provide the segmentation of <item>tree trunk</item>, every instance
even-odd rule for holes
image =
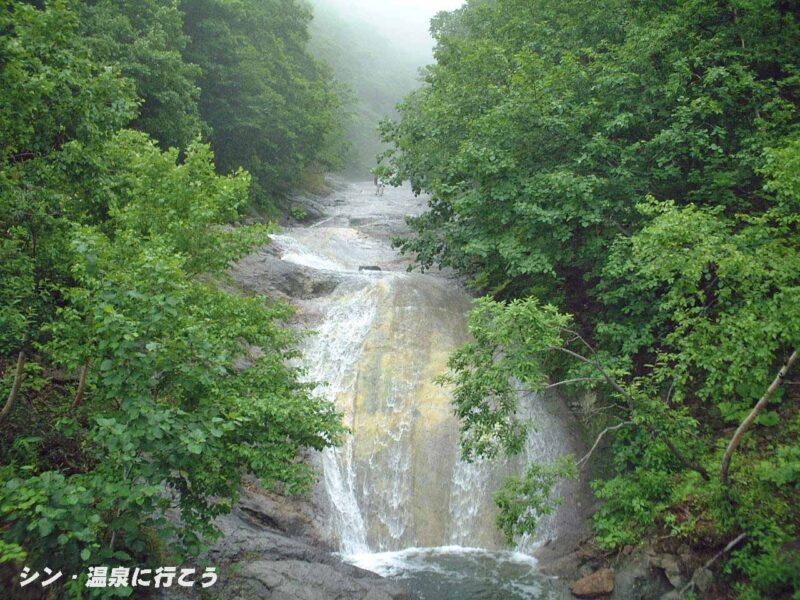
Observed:
[[[25,350],[21,350],[18,356],[14,380],[9,396],[0,414],[0,422],[5,419],[12,409],[17,399],[22,382],[26,357]]]

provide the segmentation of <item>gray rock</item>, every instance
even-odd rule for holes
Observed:
[[[697,589],[703,593],[707,593],[713,584],[713,574],[708,568],[700,567],[693,573],[693,580]]]
[[[227,580],[218,591],[222,598],[240,599],[301,600],[360,599],[367,600],[398,600],[411,598],[406,592],[367,572],[344,572],[326,564],[318,564],[295,560],[284,561],[256,561],[247,564],[237,576]]]
[[[591,575],[595,570],[589,565],[583,565],[578,569],[578,573],[582,578]]]
[[[688,567],[695,558],[694,554],[691,549],[687,544],[681,544],[677,551],[677,554],[684,568]]]
[[[604,568],[582,578],[570,585],[571,592],[578,598],[594,598],[611,594],[615,588],[615,575],[613,570]]]
[[[328,295],[334,291],[342,281],[342,275],[329,271],[322,271],[283,261],[274,254],[274,250],[267,246],[258,252],[243,259],[231,268],[232,278],[245,290],[262,294],[277,295],[287,298],[300,299],[310,299]]]
[[[326,214],[325,200],[324,196],[315,196],[307,194],[302,195],[298,194],[289,198],[288,205],[283,210],[287,210],[290,206],[302,208],[306,215],[304,222],[313,222],[323,218]],[[287,222],[292,222],[295,220],[287,218]]]
[[[652,600],[660,597],[664,594],[672,591],[673,587],[666,578],[662,569],[651,569],[649,555],[644,551],[640,549],[633,551],[630,556],[624,558],[616,567],[615,590],[610,600]]]
[[[240,502],[232,512],[217,519],[217,525],[223,533],[222,538],[200,561],[218,567],[219,581],[207,590],[169,588],[158,595],[159,600],[202,600],[209,596],[223,600],[411,600],[412,596],[401,586],[377,575],[342,562],[322,540],[314,526],[312,514],[316,510],[309,501],[286,498],[268,494],[252,485],[243,491]]]
[[[662,569],[669,582],[674,588],[679,589],[686,583],[686,579],[682,573],[681,562],[677,556],[672,554],[656,554],[650,556],[650,562],[651,566]]]
[[[554,577],[567,578],[571,578],[584,575],[581,571],[581,565],[584,558],[581,553],[577,551],[561,556],[546,556],[540,549],[537,553],[537,557],[540,561],[539,565],[539,569],[543,574]]]

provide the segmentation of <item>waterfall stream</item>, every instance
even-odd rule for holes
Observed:
[[[300,310],[316,317],[304,353],[309,381],[320,382],[314,393],[334,401],[352,433],[341,447],[325,451],[321,457],[324,492],[328,505],[327,534],[348,561],[405,582],[422,598],[561,598],[548,581],[535,572],[535,560],[526,554],[541,538],[556,535],[557,518],[546,519],[538,536],[509,552],[495,524],[494,494],[507,475],[521,471],[523,461],[465,463],[459,459],[458,423],[452,411],[450,391],[433,381],[445,372],[449,354],[468,340],[466,316],[472,300],[451,276],[405,272],[407,264],[391,247],[389,237],[403,231],[405,214],[419,213],[425,204],[406,189],[390,190],[378,199],[368,184],[347,185],[330,199],[329,217],[315,226],[291,228],[273,238],[281,260],[313,269],[340,282],[332,294],[300,302]],[[548,461],[567,450],[562,424],[533,397],[524,401],[536,428],[527,444],[528,460]]]

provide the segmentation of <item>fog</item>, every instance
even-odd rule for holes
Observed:
[[[345,161],[344,172],[362,178],[369,177],[369,171],[376,163],[376,156],[386,148],[378,140],[377,125],[383,118],[396,116],[395,107],[407,94],[420,85],[419,69],[433,61],[433,41],[430,35],[430,19],[440,11],[457,9],[463,4],[462,0],[310,0],[314,10],[311,47],[316,56],[330,65],[338,81],[350,91],[346,109],[350,116],[346,128],[346,137],[351,149]]]
[[[429,23],[431,18],[440,11],[457,9],[464,4],[464,0],[314,0],[314,4],[335,8],[343,15],[351,17],[353,21],[363,22],[376,32],[390,41],[403,47],[407,54],[411,54],[426,62],[431,59],[433,42],[429,33]]]

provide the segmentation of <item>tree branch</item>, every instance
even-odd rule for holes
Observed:
[[[635,403],[632,396],[596,362],[566,348],[560,347],[556,347],[555,349],[567,354],[591,366],[599,372],[609,384],[627,400],[629,409],[633,414],[635,407]],[[710,480],[710,476],[707,470],[699,464],[688,459],[682,453],[675,445],[669,437],[661,436],[655,428],[645,422],[644,425],[651,433],[657,437],[661,437],[673,455],[686,467],[699,473],[706,481]]]
[[[569,379],[560,381],[546,386],[542,389],[545,390],[552,389],[560,386],[567,385],[575,383],[583,382],[598,381],[596,378],[584,377]]]
[[[595,368],[614,389],[626,398],[631,409],[633,408],[633,399],[631,395],[599,365],[594,361],[566,348],[556,348],[556,349],[573,357]]]
[[[730,486],[729,474],[730,462],[734,453],[740,444],[744,436],[755,420],[764,409],[772,397],[779,387],[798,357],[798,351],[796,348],[770,385],[765,393],[752,410],[745,420],[740,424],[732,438],[727,448],[722,461],[720,473],[720,479],[723,485]]]
[[[662,439],[675,457],[686,467],[697,472],[706,481],[710,481],[710,476],[707,470],[700,464],[686,458],[678,448],[677,448],[669,437],[663,437]],[[658,435],[654,428],[648,426],[648,429],[656,435]]]
[[[567,328],[561,328],[561,332],[562,331],[569,334],[574,336],[575,340],[579,341],[588,349],[591,354],[596,354],[596,352],[592,346],[586,339],[577,332],[571,329]]]
[[[6,402],[0,414],[0,422],[4,420],[10,412],[16,402],[21,386],[24,375],[24,369],[26,357],[24,349],[19,352],[17,361],[13,385]]]
[[[81,404],[83,399],[85,390],[86,382],[90,364],[88,360],[83,366],[81,370],[78,388],[75,398],[71,406],[73,410],[78,408]]]
[[[606,434],[619,429],[627,425],[633,424],[633,421],[625,421],[613,426],[609,427],[602,431],[598,436],[594,444],[587,454],[583,458],[576,463],[580,467],[587,462],[600,443],[603,438]]]
[[[724,549],[719,552],[704,565],[703,569],[707,570],[721,557],[729,552],[746,538],[746,534],[742,533],[729,543]],[[680,597],[683,597],[686,593],[694,588],[696,583],[694,574],[689,582],[680,590]]]

